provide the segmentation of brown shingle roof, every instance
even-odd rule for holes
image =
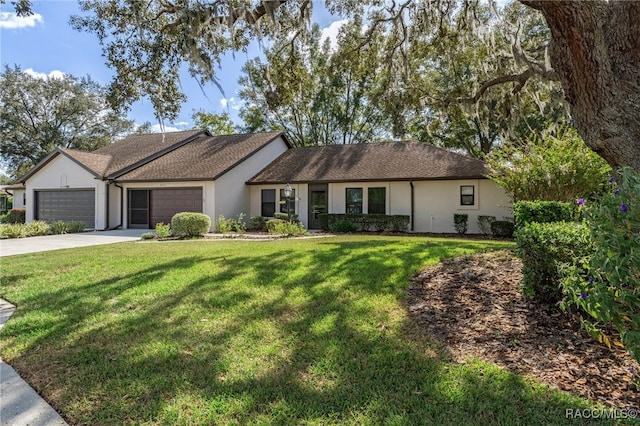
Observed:
[[[20,178],[18,182],[24,182],[58,155],[65,155],[83,167],[98,178],[109,178],[125,172],[134,167],[141,165],[199,136],[205,136],[209,135],[204,129],[164,133],[157,133],[133,135],[92,152],[87,152],[59,147],[30,170],[27,174]]]
[[[392,142],[295,148],[289,150],[247,182],[251,184],[280,183],[365,181],[400,180],[422,180],[484,177],[488,171],[483,161],[458,154],[423,143],[414,141],[407,142]]]
[[[204,137],[208,135],[207,131],[200,129],[193,130],[164,133],[155,133],[135,135],[129,136],[124,139],[106,146],[93,152],[93,154],[106,155],[111,157],[112,159],[104,175],[116,177],[123,172],[144,163],[165,153],[199,136]]]
[[[103,177],[111,160],[111,157],[107,155],[103,155],[82,151],[75,150],[64,148],[58,148],[58,150],[82,166],[96,176]]]
[[[144,181],[167,180],[205,180],[215,179],[248,157],[279,136],[282,132],[270,132],[266,133],[228,135],[202,138],[197,139],[157,158],[118,177],[117,181]]]

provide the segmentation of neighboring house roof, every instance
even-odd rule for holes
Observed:
[[[117,181],[146,181],[169,180],[207,180],[216,179],[258,151],[263,147],[278,137],[283,135],[280,131],[263,133],[227,135],[200,138],[182,146],[156,159],[119,176]]]
[[[13,184],[3,186],[4,190],[10,190],[8,191],[15,190],[24,190],[26,189],[24,185],[21,183],[11,183]]]
[[[452,179],[469,178],[482,178],[489,172],[483,161],[455,153],[417,141],[387,142],[362,144],[318,146],[297,148],[287,151],[246,183],[252,184],[322,182],[375,181]]]

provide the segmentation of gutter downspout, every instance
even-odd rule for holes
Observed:
[[[108,230],[109,228],[109,201],[110,197],[109,197],[111,181],[107,181],[106,190],[106,203],[105,208],[106,212],[105,219],[105,229]]]
[[[414,184],[411,180],[410,183],[410,188],[411,186],[410,195],[410,209],[411,219],[410,223],[411,223],[410,227],[410,231],[414,231]]]

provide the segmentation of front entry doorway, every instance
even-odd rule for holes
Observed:
[[[309,222],[308,229],[321,229],[319,215],[328,212],[328,184],[309,184]]]

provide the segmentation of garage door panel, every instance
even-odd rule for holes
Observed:
[[[170,223],[172,218],[176,213],[183,212],[202,212],[202,205],[203,199],[202,192],[202,188],[173,188],[171,189],[153,189],[151,192],[151,226],[154,227],[156,223],[162,222],[165,223]]]
[[[62,190],[40,191],[35,191],[36,207],[35,219],[49,222],[58,221],[79,221],[84,223],[89,228],[95,227],[95,191],[91,189],[89,190]]]

